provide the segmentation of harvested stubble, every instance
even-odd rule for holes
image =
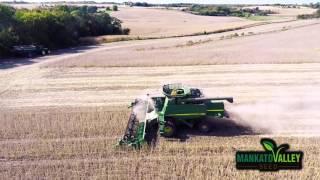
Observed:
[[[259,142],[260,136],[217,137],[203,136],[192,137],[186,142],[171,141],[163,139],[160,140],[160,144],[156,150],[151,151],[144,149],[138,151],[122,150],[114,147],[118,135],[120,135],[125,126],[123,111],[115,111],[113,107],[109,107],[113,110],[111,113],[114,118],[110,119],[103,112],[100,119],[96,116],[92,117],[91,112],[87,112],[93,122],[105,119],[111,121],[113,125],[103,127],[104,132],[98,134],[94,132],[88,131],[87,137],[82,134],[80,127],[76,134],[61,135],[61,138],[50,138],[47,136],[40,136],[34,139],[24,138],[20,135],[20,139],[9,139],[2,137],[0,145],[0,155],[1,159],[0,168],[0,175],[4,178],[40,178],[44,177],[49,178],[94,178],[102,179],[106,178],[119,179],[127,179],[131,178],[144,179],[156,178],[175,179],[183,178],[198,179],[209,179],[223,177],[228,179],[241,178],[239,179],[271,178],[307,178],[311,176],[316,179],[319,178],[318,168],[319,154],[317,147],[319,140],[318,138],[300,138],[278,137],[275,138],[278,143],[289,143],[293,149],[301,150],[305,150],[304,171],[286,171],[270,173],[260,173],[256,171],[245,172],[235,170],[234,158],[236,150],[261,150],[262,148]],[[74,114],[66,112],[71,110],[66,109],[56,116],[49,110],[53,120],[59,121],[63,123],[72,118]],[[59,136],[61,132],[58,128],[53,128],[51,137],[55,137]],[[26,119],[31,117],[23,112],[16,112]],[[43,134],[42,129],[34,129],[36,134]],[[79,127],[88,125],[83,121],[79,121]],[[34,121],[42,121],[42,117],[37,116]],[[93,107],[92,112],[100,114]],[[25,130],[30,127],[23,127]],[[109,134],[113,134],[110,138]],[[78,138],[71,138],[74,136]]]
[[[151,66],[169,66],[221,64],[259,64],[270,63],[274,64],[287,63],[314,63],[319,62],[318,44],[319,40],[318,32],[319,22],[315,21],[316,24],[310,24],[306,27],[292,28],[283,32],[283,25],[275,29],[269,27],[272,33],[262,34],[261,31],[254,32],[254,36],[249,33],[251,36],[236,38],[230,38],[235,36],[235,32],[231,37],[230,33],[225,35],[226,38],[220,39],[221,35],[215,40],[210,41],[206,43],[198,43],[197,45],[180,47],[180,43],[176,44],[170,43],[170,40],[164,41],[157,41],[153,44],[140,45],[135,47],[131,47],[119,48],[115,51],[109,50],[89,53],[80,57],[69,58],[68,61],[60,61],[47,64],[46,67],[128,67]],[[188,44],[188,41],[200,42],[197,37],[186,40],[183,44]],[[165,46],[166,42],[171,45]],[[151,46],[153,50],[149,50]]]

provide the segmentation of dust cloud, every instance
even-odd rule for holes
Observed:
[[[149,97],[151,96],[146,95],[142,95],[135,99],[134,104],[132,108],[133,113],[137,116],[136,117],[139,121],[140,122],[144,120],[147,113],[147,111],[154,109],[154,105],[153,100]]]
[[[241,103],[228,106],[228,111],[230,114],[231,120],[240,125],[248,126],[252,128],[255,132],[263,133],[278,134],[301,135],[320,135],[320,96],[315,93],[310,94],[305,96],[295,97],[285,97],[274,99],[267,101],[261,100],[251,103]]]

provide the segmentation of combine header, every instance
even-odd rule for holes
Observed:
[[[165,137],[172,137],[176,135],[177,128],[183,125],[190,127],[197,127],[201,132],[206,133],[210,131],[211,127],[210,119],[228,118],[228,115],[224,107],[224,100],[233,103],[233,97],[224,97],[210,98],[204,97],[201,91],[196,88],[189,88],[179,84],[169,84],[163,86],[163,92],[164,96],[158,97],[149,97],[145,99],[137,99],[132,103],[130,107],[132,110],[124,136],[119,142],[119,146],[131,146],[139,149],[143,144],[147,144],[152,147],[156,145],[159,135],[159,134]]]

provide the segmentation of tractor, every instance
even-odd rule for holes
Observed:
[[[130,104],[131,112],[127,126],[123,137],[119,142],[119,146],[131,146],[135,148],[141,148],[144,143],[154,147],[156,144],[160,135],[167,138],[173,137],[177,135],[177,130],[184,125],[192,128],[197,127],[200,132],[207,133],[211,130],[211,125],[210,121],[229,117],[224,105],[224,101],[228,101],[229,103],[233,103],[233,97],[219,97],[211,98],[205,97],[200,89],[187,87],[181,84],[167,84],[162,86],[163,96],[157,96],[153,97],[147,94],[147,98],[139,99],[135,99],[135,101]]]
[[[12,50],[11,51],[13,55],[18,56],[26,57],[31,58],[39,55],[43,56],[47,55],[51,53],[49,49],[44,47],[40,45],[20,45],[18,46],[13,46]]]

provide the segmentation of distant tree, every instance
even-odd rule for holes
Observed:
[[[0,56],[4,56],[10,53],[10,50],[12,46],[18,43],[18,38],[14,32],[10,29],[5,29],[0,31]]]
[[[151,5],[146,2],[137,2],[133,4],[135,6],[148,7]]]
[[[66,47],[74,44],[77,39],[77,34],[74,33],[76,28],[76,19],[71,14],[64,11],[55,11],[45,10],[39,11],[33,10],[31,11],[20,11],[16,14],[16,18],[20,23],[20,25],[16,27],[16,30],[19,35],[20,39],[23,43],[29,44],[34,43],[41,44],[51,47],[49,48],[62,47]]]
[[[87,13],[96,13],[98,9],[97,6],[88,6],[87,9]]]
[[[320,2],[318,2],[314,4],[310,7],[317,9],[320,8]]]
[[[270,10],[260,10],[259,7],[251,8],[240,8],[228,5],[192,5],[186,10],[190,11],[195,14],[209,16],[231,16],[244,17],[248,17],[252,15],[253,14],[263,16],[267,16],[268,14],[272,14],[275,13]]]
[[[111,9],[108,5],[106,8],[106,11],[111,11]]]
[[[0,30],[2,30],[9,27],[13,25],[14,22],[15,24],[15,20],[13,16],[15,13],[15,9],[9,6],[1,5],[0,3]]]
[[[128,35],[130,34],[130,29],[129,28],[125,28],[121,31],[124,32],[121,34]]]
[[[320,9],[318,9],[315,13],[311,14],[301,14],[296,17],[299,19],[309,19],[316,18],[320,18]]]
[[[0,5],[0,56],[7,54],[14,45],[25,44],[40,44],[52,48],[58,48],[76,45],[80,37],[113,34],[129,34],[130,30],[126,28],[124,30],[121,26],[121,22],[119,19],[112,17],[106,12],[98,12],[96,6],[69,6],[63,5],[50,8],[42,8],[30,10],[26,9],[17,9],[4,5]]]
[[[118,6],[117,5],[113,5],[112,10],[114,11],[118,11]]]
[[[78,9],[81,13],[82,14],[86,14],[88,12],[87,8],[88,10],[88,6],[84,5],[86,6],[82,6]]]

